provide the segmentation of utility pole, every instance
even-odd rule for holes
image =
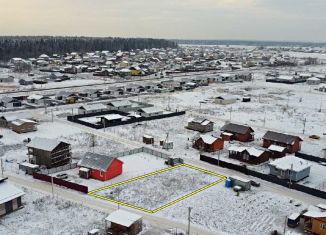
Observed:
[[[293,169],[293,164],[291,164],[291,168],[289,178],[290,186],[291,188],[292,182],[292,177],[293,173],[292,175]]]
[[[104,128],[104,133],[106,128],[105,123],[105,119],[103,117],[102,120]]]
[[[306,120],[307,122],[306,117],[303,121],[303,134],[305,134]]]
[[[54,120],[54,118],[53,109],[51,109],[51,117],[52,123]]]
[[[232,106],[230,109],[230,116],[229,120],[231,121],[232,113]]]
[[[190,207],[188,207],[188,232],[187,230],[188,235],[190,235],[190,228],[191,216],[191,212],[192,208]]]
[[[51,180],[52,194],[53,199],[54,197],[54,189],[53,176],[51,176]]]
[[[286,230],[287,220],[287,216],[285,216],[284,230],[284,235],[286,235]]]
[[[1,166],[1,177],[4,178],[4,173],[3,175],[4,170],[3,163],[3,158],[0,158],[1,162],[0,160]]]

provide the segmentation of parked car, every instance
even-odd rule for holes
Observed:
[[[260,183],[256,181],[252,180],[250,182],[252,186],[256,187],[260,187]]]
[[[56,177],[60,179],[67,179],[68,177],[69,176],[65,173],[59,173],[61,174],[57,174]]]

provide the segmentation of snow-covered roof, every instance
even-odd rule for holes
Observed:
[[[269,150],[277,152],[283,152],[286,148],[281,146],[275,145],[271,145],[268,147],[268,151]]]
[[[30,96],[26,98],[29,99],[39,100],[43,98],[44,98],[44,96],[35,94],[32,95],[30,95]]]
[[[128,100],[121,100],[117,101],[110,102],[106,105],[109,105],[115,107],[130,106],[132,105],[130,101]]]
[[[129,227],[134,223],[143,218],[142,217],[142,216],[129,212],[122,210],[117,210],[109,215],[105,220],[111,222],[127,227]]]
[[[0,204],[6,203],[7,202],[24,195],[25,193],[20,189],[12,185],[7,182],[4,182],[0,183]]]
[[[301,215],[299,213],[294,213],[292,214],[287,218],[291,220],[295,220]]]
[[[103,110],[108,108],[103,104],[100,103],[98,104],[84,105],[80,107],[79,108],[79,109],[83,109],[88,111],[95,110]]]
[[[307,161],[300,158],[296,157],[292,155],[289,155],[282,158],[277,159],[269,163],[269,165],[276,167],[277,169],[284,170],[291,170],[291,169],[296,172],[299,172],[306,169],[307,168],[311,167],[311,164]]]
[[[145,113],[157,113],[162,112],[162,110],[158,108],[154,107],[146,107],[148,108],[143,108],[139,110]]]
[[[326,210],[326,205],[324,204],[318,204],[315,206],[323,210]]]
[[[307,211],[307,212],[303,214],[303,216],[315,218],[326,218],[326,212],[316,211]]]
[[[275,141],[280,143],[289,144],[293,144],[296,139],[299,139],[297,140],[302,141],[302,139],[298,136],[296,136],[285,134],[272,131],[267,131],[265,135],[262,137],[264,140],[268,140]]]
[[[200,135],[200,137],[203,141],[204,143],[208,144],[212,144],[218,139],[214,137],[213,137],[210,135]]]
[[[229,150],[227,151],[241,152],[245,151],[246,149],[246,147],[241,146],[237,146],[233,145],[227,149]]]
[[[248,183],[251,181],[249,179],[241,178],[243,177],[235,176],[234,175],[229,177],[232,179],[237,180],[243,182]]]
[[[121,119],[125,116],[121,116],[120,114],[110,114],[103,116],[103,118],[109,121],[112,120],[116,120]]]
[[[36,169],[37,168],[40,166],[38,165],[27,162],[22,162],[20,163],[19,164],[19,165],[27,167]]]
[[[37,123],[31,120],[25,119],[18,119],[16,120],[11,122],[12,124],[16,126],[20,126],[24,124],[25,123],[31,123],[35,124]]]
[[[294,76],[288,75],[281,75],[277,77],[278,79],[283,80],[293,80],[294,78]]]
[[[310,77],[312,78],[308,78],[307,81],[320,81],[320,79],[315,77]]]
[[[55,149],[61,142],[55,139],[50,139],[44,138],[36,137],[27,144],[27,147],[33,148],[40,149],[47,151],[51,151]]]
[[[114,158],[110,156],[93,153],[87,152],[89,153],[86,153],[78,164],[79,166],[90,169],[94,169],[102,171],[107,171],[108,168],[111,164],[115,158]]]
[[[231,123],[229,123],[225,125],[221,128],[221,131],[225,131],[231,133],[236,133],[245,134],[249,131],[250,132],[254,132],[252,128],[248,126]]]
[[[246,150],[249,154],[250,156],[259,157],[266,151],[262,150],[252,147],[248,148]]]

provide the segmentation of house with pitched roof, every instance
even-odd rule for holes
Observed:
[[[289,155],[282,158],[277,159],[269,163],[268,164],[270,170],[270,174],[275,176],[281,179],[294,181],[295,182],[299,181],[309,176],[311,167],[311,164],[307,161],[303,159],[296,157],[292,155]]]
[[[188,129],[201,132],[202,133],[204,133],[213,131],[214,123],[209,120],[205,119],[201,120],[191,119],[187,121],[189,122],[188,123],[186,127]]]
[[[67,164],[71,162],[71,149],[70,144],[54,139],[50,139],[37,137],[27,144],[29,162],[33,164],[41,165],[45,165],[47,168],[51,168],[61,166]]]
[[[268,161],[270,157],[270,152],[265,149],[253,147],[236,146],[232,146],[228,148],[229,153],[229,157],[237,160],[251,164],[260,164]]]
[[[286,152],[291,154],[296,152],[300,151],[301,147],[301,141],[303,141],[299,136],[295,136],[281,133],[271,131],[267,131],[265,135],[263,137],[263,147],[268,148],[272,145],[276,145],[278,146],[285,147],[286,148]]]
[[[229,123],[225,125],[220,129],[222,131],[221,136],[224,140],[228,141],[237,140],[235,141],[245,142],[249,142],[254,140],[254,130],[250,127],[245,125],[241,125],[232,123]]]
[[[6,183],[7,178],[0,178],[0,217],[6,215],[23,207],[22,202],[22,197],[25,193],[20,189],[14,186],[7,182]]]
[[[78,164],[79,168],[79,173],[80,177],[85,178],[90,178],[97,179],[103,181],[105,181],[113,178],[121,174],[122,174],[123,168],[123,162],[116,158],[110,156],[87,152],[83,157]]]
[[[193,143],[193,148],[206,152],[214,152],[220,150],[222,150],[224,147],[224,140],[221,138],[217,138],[210,135],[200,135],[198,139],[196,139]]]

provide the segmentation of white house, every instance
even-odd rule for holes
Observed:
[[[151,117],[161,115],[163,114],[163,111],[160,109],[153,107],[149,107],[147,108],[143,108],[138,110],[138,113],[143,117]]]
[[[308,78],[306,82],[307,82],[308,85],[318,85],[322,82],[321,81],[320,79],[315,77],[310,77],[312,78]]]
[[[214,99],[214,103],[224,105],[232,104],[236,102],[238,100],[234,97],[230,96],[226,96],[222,95],[224,96],[219,96]]]
[[[86,114],[99,112],[106,111],[108,110],[107,106],[103,104],[99,103],[100,104],[93,104],[80,106],[78,109],[78,114]]]

